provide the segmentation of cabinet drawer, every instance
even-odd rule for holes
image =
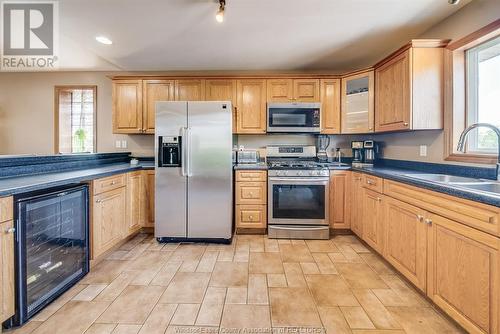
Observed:
[[[262,205],[266,204],[267,199],[266,186],[266,182],[236,182],[236,205],[245,204],[262,204]]]
[[[365,174],[363,176],[363,187],[381,193],[383,192],[383,179],[373,176]]]
[[[241,228],[265,228],[267,224],[267,219],[266,210],[267,206],[263,205],[237,205],[236,208],[236,227]]]
[[[13,219],[13,201],[12,197],[2,197],[4,198],[0,198],[0,222],[3,222],[8,221]]]
[[[122,187],[126,185],[126,177],[125,179],[126,174],[119,174],[121,175],[116,175],[96,180],[93,183],[93,189],[94,195],[102,193],[108,191],[116,189]]]
[[[265,171],[237,171],[236,174],[236,181],[238,181],[261,182],[267,181],[267,172]]]
[[[438,214],[444,217],[478,229],[500,237],[499,219],[500,221],[500,208],[495,207],[472,201],[408,185],[388,180],[384,180],[384,194],[419,207],[430,212]]]

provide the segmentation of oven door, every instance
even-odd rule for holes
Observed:
[[[304,225],[329,225],[329,177],[310,177],[300,178],[291,177],[287,178],[283,177],[269,177],[268,181],[268,216],[269,224]]]
[[[320,133],[320,103],[272,103],[268,104],[267,117],[267,132],[290,132],[313,133]]]

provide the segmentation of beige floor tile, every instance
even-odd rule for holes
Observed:
[[[159,270],[144,270],[140,271],[127,271],[125,272],[130,273],[134,276],[130,284],[133,285],[141,285],[145,286],[149,285],[154,278],[158,274]]]
[[[136,325],[122,324],[118,324],[113,331],[112,334],[137,334],[141,328],[141,325]]]
[[[344,316],[339,307],[318,307],[318,311],[320,315],[322,322],[327,334],[350,334],[351,330]]]
[[[317,264],[314,262],[301,262],[300,265],[302,270],[304,274],[320,274],[320,271]]]
[[[361,263],[340,263],[336,265],[339,272],[347,282],[351,288],[356,289],[382,289],[388,287],[384,282],[367,264]]]
[[[70,301],[60,309],[46,321],[33,331],[34,334],[80,334],[85,332],[92,324],[106,309],[109,305],[109,302],[92,302]]]
[[[249,271],[251,273],[274,274],[284,273],[283,266],[280,254],[281,253],[250,252]]]
[[[99,295],[108,285],[104,284],[90,284],[73,298],[72,300],[77,301],[91,301]]]
[[[209,283],[210,286],[219,287],[225,287],[246,286],[248,283],[248,264],[243,262],[219,262],[219,260],[216,264]]]
[[[227,293],[225,303],[228,304],[246,304],[247,302],[247,287],[230,287],[227,289]]]
[[[287,244],[291,245],[292,244],[290,239],[277,239],[278,244],[280,245]]]
[[[158,286],[134,286],[130,285],[122,293],[97,320],[98,323],[110,323],[133,324],[143,324],[159,299],[164,290],[164,287]]]
[[[133,273],[129,272],[123,272],[110,284],[96,297],[95,301],[114,301],[123,291],[130,283],[133,279],[135,277]]]
[[[419,334],[423,333],[428,334],[463,333],[463,332],[439,315],[432,308],[426,307],[388,307],[389,311],[402,326],[407,334]]]
[[[401,325],[397,322],[371,290],[365,289],[361,290],[353,290],[355,296],[358,300],[361,305],[372,321],[376,328],[381,329],[402,329]]]
[[[193,261],[200,260],[206,248],[206,246],[186,244],[180,244],[175,250],[171,256],[170,260],[175,261]]]
[[[234,250],[232,249],[227,249],[225,250],[221,250],[219,251],[219,255],[217,261],[228,262],[229,262],[233,261],[234,255]]]
[[[265,305],[248,305],[226,304],[224,308],[221,324],[221,328],[225,328],[227,329],[234,328],[257,329],[270,329],[271,327],[270,313],[269,306]]]
[[[374,329],[357,329],[352,331],[353,334],[406,334],[404,330],[392,330]]]
[[[76,295],[86,287],[86,285],[78,284],[73,287],[66,292],[46,307],[32,318],[31,321],[45,321],[55,313],[68,302]]]
[[[288,287],[307,287],[307,285],[301,268],[299,263],[283,263],[286,278]]]
[[[375,327],[368,316],[365,312],[362,307],[340,307],[341,310],[349,325],[353,329],[375,329]]]
[[[306,245],[305,240],[297,239],[292,239],[290,240],[292,245],[302,245],[302,246]]]
[[[281,254],[282,260],[284,262],[314,262],[314,261],[308,247],[304,244],[297,244],[293,245],[281,245],[279,246]]]
[[[395,271],[384,261],[378,256],[374,254],[370,253],[361,253],[360,255],[367,264],[379,275],[391,275],[395,274]]]
[[[322,274],[337,274],[338,272],[336,267],[331,260],[327,253],[312,253],[314,260],[317,264],[319,269]]]
[[[154,277],[149,284],[149,285],[153,285],[168,286],[182,264],[182,262],[174,261],[176,262],[170,261],[164,265],[164,266]]]
[[[264,251],[267,252],[279,252],[279,245],[277,240],[275,239],[271,239],[265,238],[264,241]]]
[[[265,251],[264,238],[256,238],[251,240],[250,241],[249,246],[250,252],[263,252]]]
[[[111,334],[116,326],[118,325],[114,324],[98,324],[94,323],[90,328],[85,331],[85,334]]]
[[[30,320],[30,321],[22,326],[15,329],[6,331],[1,333],[10,334],[30,334],[44,322]]]
[[[164,243],[160,243],[155,240],[150,244],[146,250],[149,251],[160,251],[164,248],[166,244]]]
[[[219,334],[219,327],[211,327],[191,326],[187,326],[173,325],[168,327],[165,333],[166,334],[187,334],[192,333],[213,334]]]
[[[307,240],[305,241],[311,253],[320,252],[326,252],[328,253],[333,252],[337,252],[339,251],[337,247],[335,246],[331,240]]]
[[[210,273],[183,273],[177,272],[161,298],[159,303],[167,303],[174,304],[172,303],[189,304],[201,304],[210,279]]]
[[[167,328],[175,311],[177,307],[177,304],[157,304],[151,313],[148,317],[141,329],[139,333],[142,334],[163,334]]]
[[[343,253],[339,252],[334,252],[332,253],[328,253],[328,255],[333,263],[349,263],[349,260],[345,257]]]
[[[220,326],[221,317],[226,296],[226,288],[208,287],[205,297],[199,311],[196,321],[196,325],[201,326]]]
[[[200,304],[179,304],[173,316],[171,321],[171,325],[194,325],[198,312]]]
[[[269,291],[271,302],[271,317],[273,327],[321,327],[321,321],[312,297],[311,296],[307,288],[270,288]]]
[[[268,287],[287,287],[287,283],[286,278],[284,274],[267,274],[267,279]]]
[[[142,253],[146,251],[149,246],[149,244],[145,243],[143,244],[139,244],[132,249],[124,256],[122,260],[130,260],[132,261],[137,259],[142,256]]]
[[[181,265],[178,270],[180,272],[195,272],[199,264],[199,261],[195,260],[191,260],[189,261],[183,261]]]
[[[149,236],[146,234],[139,234],[137,235],[126,243],[120,247],[120,250],[125,250],[129,251],[133,249],[144,241]]]
[[[250,245],[247,243],[243,243],[241,244],[237,244],[236,247],[233,261],[236,262],[247,262],[249,261],[250,249]]]
[[[119,274],[125,270],[128,270],[129,261],[114,260],[103,260],[91,269],[90,273],[82,279],[81,284],[110,284]]]
[[[209,251],[207,250],[203,255],[196,270],[196,272],[202,272],[211,273],[213,270],[217,260],[218,255],[218,251]]]
[[[144,251],[138,259],[133,260],[127,268],[127,270],[133,271],[152,270],[159,270],[167,261],[171,254],[170,252],[146,251]]]
[[[178,248],[180,244],[178,243],[166,243],[162,249],[162,251],[174,251]]]
[[[380,275],[380,277],[401,299],[405,301],[405,306],[418,306],[427,307],[431,305],[417,292],[400,278],[395,275]]]
[[[269,304],[267,284],[267,279],[265,274],[250,274],[248,280],[248,304],[260,304],[265,305]]]
[[[373,289],[372,292],[374,293],[384,306],[410,306],[407,301],[406,301],[397,294],[394,290],[390,289]]]
[[[318,306],[360,306],[356,299],[351,290],[341,277],[338,275],[306,275],[305,277],[310,290]]]
[[[129,251],[125,250],[116,250],[109,254],[106,258],[108,260],[124,260],[126,255],[127,255]]]
[[[336,246],[338,247],[340,251],[348,261],[350,263],[364,263],[363,259],[360,256],[357,252],[355,252],[353,248],[348,244],[340,244]]]
[[[357,244],[355,243],[350,245],[350,246],[355,252],[360,254],[363,253],[371,253],[371,251],[365,246],[364,246],[361,242]]]

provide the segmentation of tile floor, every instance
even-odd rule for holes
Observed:
[[[237,236],[232,245],[180,244],[158,244],[151,235],[141,234],[111,254],[94,268],[83,280],[40,313],[22,328],[6,332],[14,334],[108,334],[219,333],[230,334],[244,332],[269,333],[272,329],[275,333],[296,332],[311,333],[389,333],[393,334],[406,333],[463,333],[459,329],[433,309],[430,304],[396,275],[394,271],[353,236],[338,236],[329,241],[273,240],[263,236]]]

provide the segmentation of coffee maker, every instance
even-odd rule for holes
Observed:
[[[372,167],[376,159],[379,152],[379,145],[375,141],[371,140],[364,141],[352,141],[351,144],[353,158],[352,165],[354,167]]]

